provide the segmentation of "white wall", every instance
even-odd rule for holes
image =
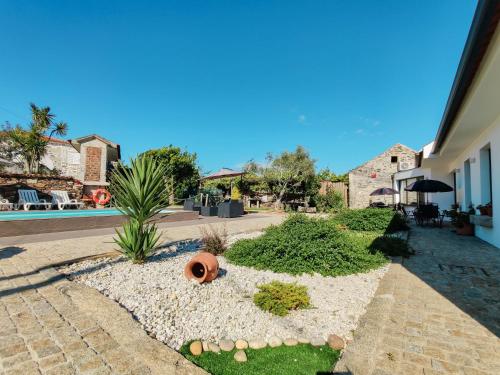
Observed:
[[[489,228],[476,225],[476,235],[480,238],[500,248],[500,116],[496,121],[486,130],[475,139],[466,150],[459,155],[450,165],[451,169],[460,169],[461,201],[463,210],[467,209],[464,198],[465,194],[463,190],[465,186],[464,169],[464,162],[469,159],[471,162],[470,166],[471,176],[471,201],[475,207],[480,204],[486,204],[485,198],[484,187],[481,183],[481,169],[485,167],[481,165],[481,150],[489,144],[491,150],[492,190],[493,218],[493,228]],[[484,180],[484,170],[483,172],[483,182]]]

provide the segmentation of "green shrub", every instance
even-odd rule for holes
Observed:
[[[315,197],[315,201],[318,212],[335,213],[341,211],[344,207],[344,200],[342,194],[337,191],[329,189],[325,195],[319,195]]]
[[[225,253],[225,257],[234,264],[296,275],[306,273],[318,273],[324,276],[332,276],[345,275],[362,272],[379,267],[387,262],[385,255],[370,245],[377,236],[370,233],[355,233],[339,229],[337,223],[332,220],[312,218],[300,214],[296,214],[291,216],[280,225],[269,227],[262,236],[254,239],[246,239],[238,241]]]
[[[306,308],[310,306],[310,300],[305,286],[298,285],[294,283],[285,283],[277,281],[273,281],[270,283],[258,286],[259,291],[254,296],[254,303],[263,310],[279,316],[285,316],[291,310]]]
[[[387,256],[400,256],[407,257],[412,254],[408,247],[407,241],[403,240],[399,238],[388,236],[381,236],[374,239],[370,246],[373,251],[378,251],[383,253]]]
[[[389,233],[402,230],[407,230],[408,226],[404,218],[398,213],[391,209],[371,208],[367,208],[365,209],[352,209],[344,210],[337,215],[334,219],[335,222],[351,230],[358,231],[373,231]]]
[[[208,227],[202,227],[200,230],[202,236],[201,240],[203,245],[203,250],[210,253],[214,255],[221,255],[226,251],[227,247],[227,232],[225,227],[218,229],[213,227],[209,225]]]
[[[128,217],[128,221],[122,225],[123,232],[116,230],[117,236],[114,240],[119,246],[122,253],[134,263],[143,263],[156,247],[159,241],[160,236],[157,232],[156,225],[150,221],[166,206],[164,177],[164,168],[150,157],[144,156],[132,160],[130,168],[126,168],[122,165],[112,173],[112,191],[115,204],[118,210]]]

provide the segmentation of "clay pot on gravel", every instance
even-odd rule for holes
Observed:
[[[185,266],[184,273],[187,279],[194,279],[200,283],[206,282],[210,282],[216,278],[218,274],[219,266],[218,262],[215,256],[207,252],[201,252],[192,258]]]

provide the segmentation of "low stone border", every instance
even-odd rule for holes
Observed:
[[[268,347],[275,348],[283,345],[288,346],[295,346],[299,344],[309,344],[318,347],[327,344],[334,350],[342,350],[345,346],[345,341],[339,335],[331,334],[326,342],[321,338],[313,338],[309,339],[304,337],[282,339],[276,336],[270,337],[267,341],[261,338],[256,338],[248,340],[240,339],[234,341],[227,339],[220,340],[217,344],[213,342],[197,340],[191,342],[189,348],[191,355],[198,356],[205,352],[219,353],[222,351],[229,352],[236,348],[237,350],[234,355],[235,362],[247,362],[247,357],[245,351],[248,348],[256,350],[262,349]]]

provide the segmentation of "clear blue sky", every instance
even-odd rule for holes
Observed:
[[[0,0],[0,122],[27,123],[29,102],[51,106],[58,119],[68,121],[70,138],[95,133],[121,144],[124,158],[128,158],[144,150],[174,144],[196,153],[205,172],[224,166],[237,168],[250,159],[262,160],[267,152],[277,153],[301,144],[309,150],[320,168],[328,166],[337,172],[347,171],[398,142],[417,149],[432,139],[439,124],[477,2],[471,0],[383,1],[221,1],[58,1],[52,0],[14,1]]]

